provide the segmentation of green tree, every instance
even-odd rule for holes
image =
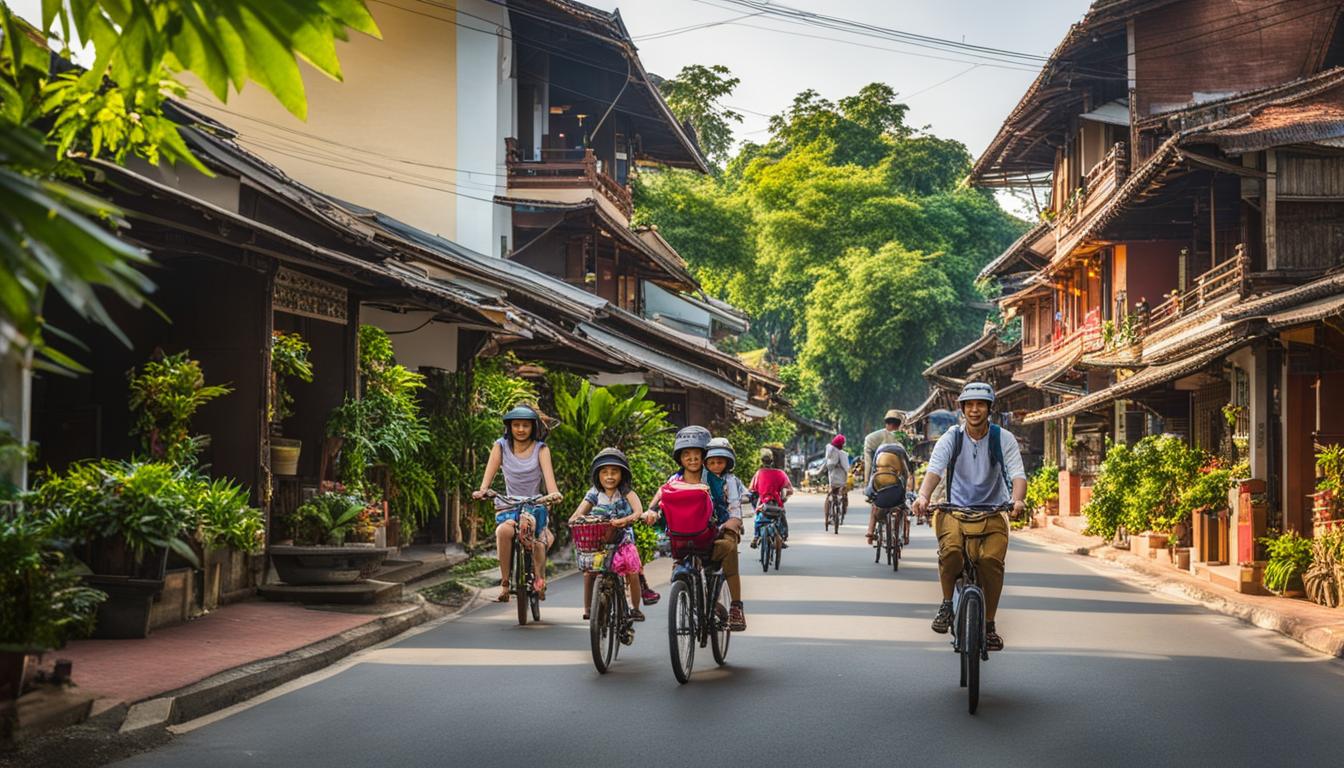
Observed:
[[[821,277],[809,296],[807,313],[808,335],[799,360],[804,367],[815,371],[825,384],[821,391],[830,409],[847,417],[846,423],[857,423],[874,408],[874,394],[906,401],[917,401],[926,390],[919,375],[962,310],[955,288],[947,275],[928,265],[937,258],[910,251],[896,243],[890,243],[875,252],[857,247],[844,256],[839,269]]]
[[[683,67],[676,77],[658,82],[658,88],[676,117],[689,124],[694,129],[700,148],[713,163],[722,163],[731,151],[733,138],[732,123],[742,123],[742,114],[720,105],[719,101],[730,95],[740,82],[739,78],[733,76],[728,68],[722,65],[705,66],[696,64]]]
[[[306,117],[306,101],[297,58],[336,79],[342,76],[334,45],[350,29],[376,36],[379,32],[362,0],[124,0],[43,0],[41,24],[29,26],[0,1],[0,263],[0,353],[13,348],[38,351],[54,369],[81,370],[69,357],[50,347],[41,309],[47,290],[54,290],[86,319],[104,326],[126,341],[107,313],[97,288],[138,306],[154,286],[137,268],[148,264],[146,256],[109,235],[106,226],[115,221],[116,209],[60,180],[80,177],[77,157],[138,155],[152,161],[185,161],[203,170],[162,111],[165,101],[186,91],[177,74],[189,72],[199,77],[221,101],[250,80],[269,90],[294,115]],[[46,46],[49,39],[61,54],[84,43],[92,47],[95,62],[85,71],[57,71]]]

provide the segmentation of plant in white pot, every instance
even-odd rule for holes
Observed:
[[[272,389],[270,421],[272,425],[271,450],[271,472],[276,475],[296,475],[302,443],[299,439],[284,438],[281,426],[284,420],[293,414],[294,399],[287,387],[287,379],[293,378],[306,383],[313,382],[313,368],[310,360],[311,346],[296,332],[273,331],[271,349],[271,375]]]

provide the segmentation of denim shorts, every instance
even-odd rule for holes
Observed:
[[[497,511],[495,519],[497,525],[507,521],[517,521],[521,512],[526,511],[536,520],[536,530],[541,531],[547,529],[547,508],[542,505],[533,505],[521,508],[516,507]]]

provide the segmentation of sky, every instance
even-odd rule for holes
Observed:
[[[585,0],[605,10],[619,9],[647,70],[669,78],[687,64],[723,64],[742,80],[734,95],[724,103],[745,114],[736,134],[742,139],[766,139],[767,116],[784,110],[798,92],[810,87],[832,101],[854,93],[866,83],[881,81],[892,86],[909,106],[908,123],[963,142],[974,156],[980,154],[1040,69],[1033,63],[1025,71],[938,60],[930,57],[963,58],[959,55],[916,48],[908,45],[754,17],[658,39],[640,39],[646,36],[707,22],[730,20],[748,13],[719,0]],[[1010,3],[999,0],[781,0],[788,7],[928,36],[1046,57],[1063,38],[1070,25],[1081,19],[1090,0],[1036,0],[1030,3]],[[780,31],[838,38],[825,41]]]
[[[765,140],[768,116],[784,111],[798,92],[811,87],[833,102],[876,80],[891,85],[909,107],[908,124],[963,142],[973,156],[979,156],[1040,69],[1038,62],[1011,68],[992,67],[958,53],[937,52],[903,43],[801,25],[750,13],[723,0],[586,0],[590,4],[606,10],[619,9],[648,71],[671,78],[686,64],[724,65],[742,81],[726,104],[744,115],[735,133],[738,140]],[[889,29],[1045,57],[1086,10],[1091,0],[1035,0],[1030,3],[1009,3],[1002,0],[780,0],[785,6]],[[40,0],[7,0],[20,15],[33,20],[39,14]],[[1005,205],[1025,214],[1024,204],[1001,197]]]

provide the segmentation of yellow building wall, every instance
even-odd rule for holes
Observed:
[[[241,133],[239,143],[285,171],[289,176],[318,190],[385,213],[433,233],[454,239],[457,232],[457,58],[456,1],[446,0],[433,6],[411,0],[382,0],[368,5],[383,35],[382,41],[354,32],[348,42],[336,43],[345,81],[337,82],[301,63],[308,101],[308,122],[293,117],[267,92],[253,82],[223,105],[202,85],[193,86],[189,103]],[[463,192],[489,198],[489,190]]]

